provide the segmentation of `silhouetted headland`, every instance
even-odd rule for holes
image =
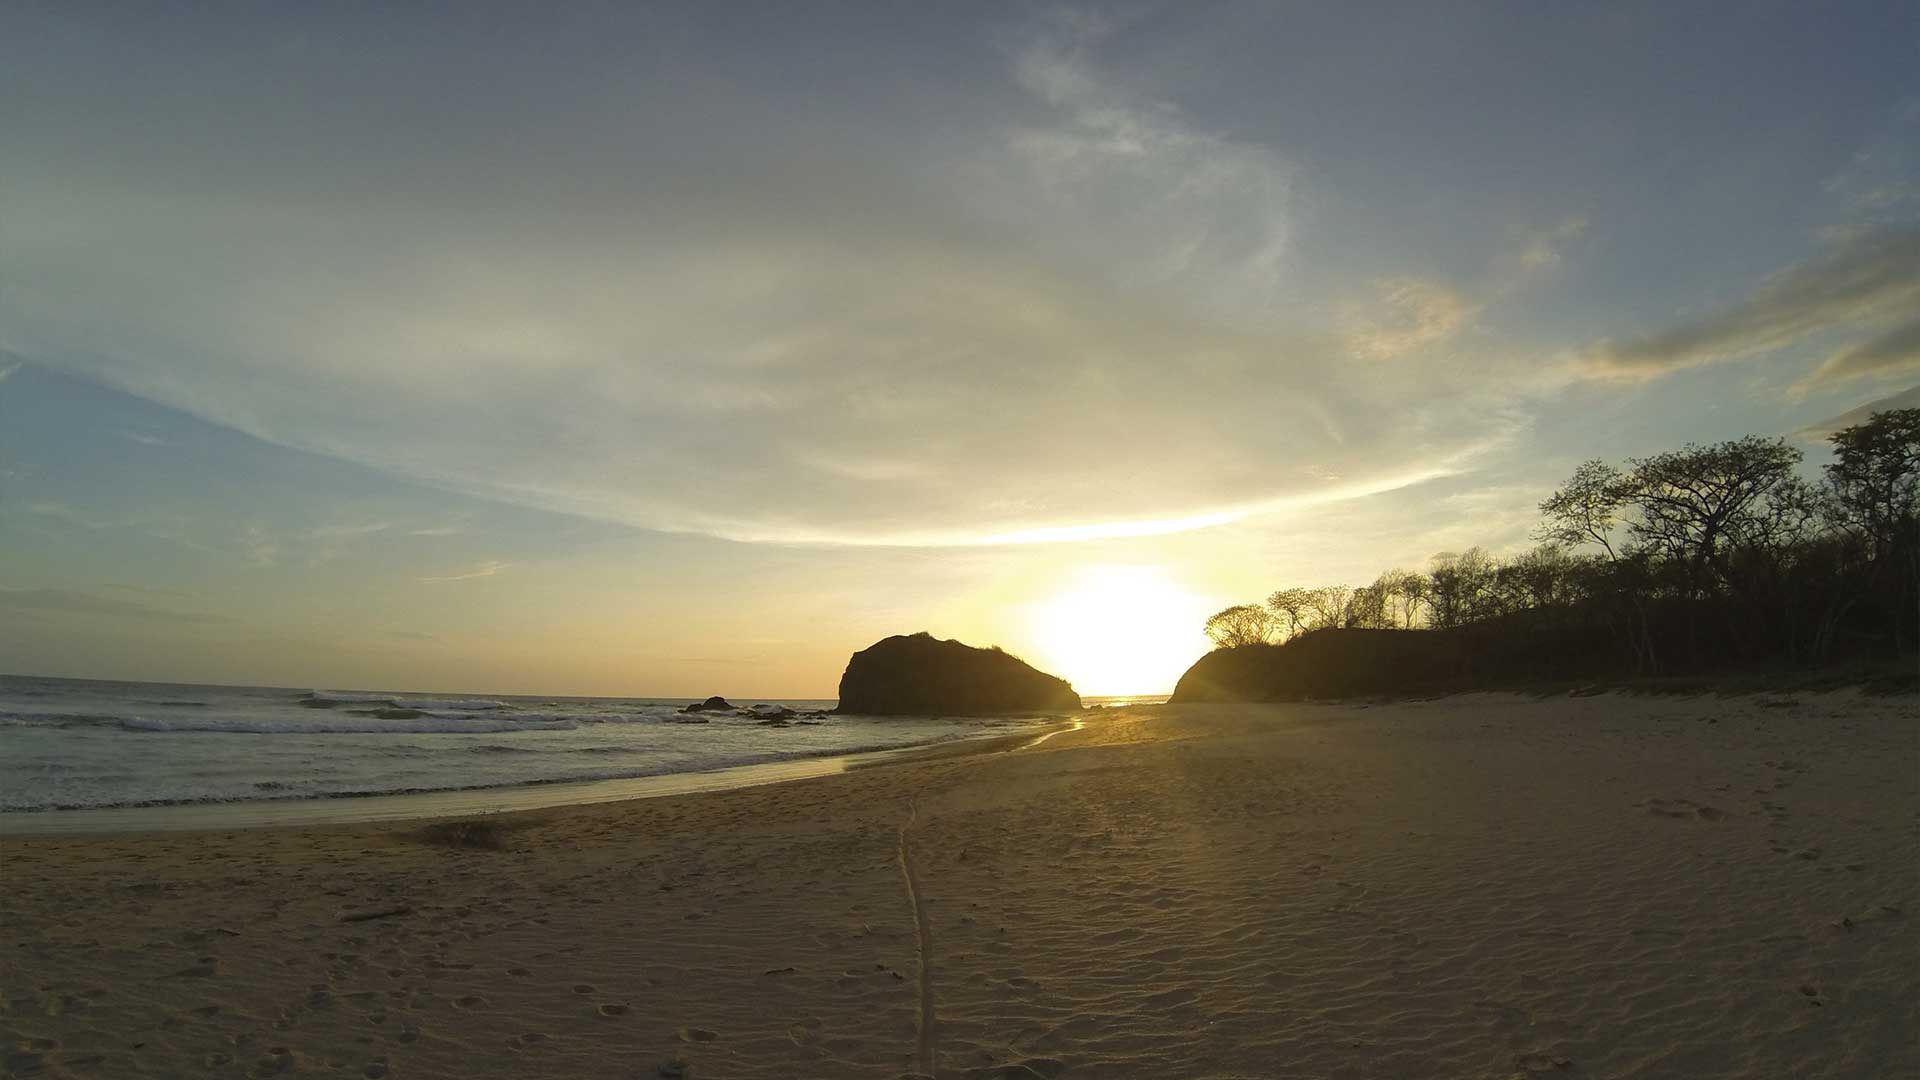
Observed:
[[[1240,702],[1489,689],[1528,689],[1568,681],[1750,689],[1787,680],[1804,687],[1857,683],[1889,692],[1915,689],[1920,629],[1920,409],[1884,410],[1830,435],[1833,459],[1816,485],[1801,474],[1802,450],[1783,439],[1751,437],[1683,448],[1615,465],[1589,460],[1540,505],[1539,548],[1506,558],[1475,549],[1433,556],[1430,573],[1391,568],[1369,586],[1281,587],[1260,603],[1235,604],[1213,615],[1204,629],[1220,648],[1196,663],[1179,681],[1173,702]]]
[[[970,716],[1020,712],[1050,712],[1080,710],[1082,702],[1067,681],[1040,671],[998,648],[982,649],[922,633],[889,637],[853,654],[840,682],[838,711],[845,714]]]

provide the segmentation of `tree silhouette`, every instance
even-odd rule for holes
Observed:
[[[1206,634],[1220,647],[1229,648],[1272,641],[1279,629],[1278,622],[1272,614],[1258,605],[1243,604],[1226,608],[1209,618],[1205,627]]]
[[[1245,604],[1217,614],[1207,630],[1220,644],[1275,640],[1333,629],[1415,629],[1470,635],[1476,654],[1532,658],[1559,671],[1571,663],[1654,675],[1738,663],[1821,663],[1844,656],[1909,655],[1920,642],[1920,408],[1882,412],[1831,436],[1834,456],[1817,487],[1799,474],[1802,452],[1782,439],[1751,437],[1683,448],[1615,465],[1599,460],[1585,462],[1541,504],[1536,549],[1498,558],[1479,548],[1434,556],[1429,574],[1389,569],[1368,586],[1287,587],[1272,592],[1263,608]]]

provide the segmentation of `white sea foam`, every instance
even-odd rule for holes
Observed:
[[[394,694],[313,690],[304,696],[302,700],[333,705],[385,705],[398,708],[410,708],[428,711],[478,711],[507,708],[506,702],[489,699],[442,699]]]
[[[536,731],[572,730],[576,724],[566,719],[423,717],[385,719],[349,716],[322,716],[314,719],[222,718],[199,718],[184,720],[171,718],[121,717],[119,726],[132,731],[165,732],[213,732],[259,734],[476,734]]]
[[[572,730],[576,722],[564,717],[444,717],[426,716],[397,719],[330,714],[307,717],[239,717],[231,716],[155,717],[136,715],[0,712],[0,725],[20,727],[113,727],[132,732],[278,734],[372,734],[493,733]]]
[[[374,692],[85,682],[0,675],[0,810],[327,797],[510,786],[701,771],[754,763],[929,743],[998,727],[997,722],[819,716],[776,727],[760,722],[782,707],[816,712],[832,701],[790,701],[750,711],[681,715],[682,700],[530,697],[501,699]]]

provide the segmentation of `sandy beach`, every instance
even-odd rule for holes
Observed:
[[[697,1077],[1899,1077],[1920,1068],[1920,709],[1914,698],[1829,695],[1532,698],[1480,695],[1386,705],[1155,707],[1107,712],[1036,745],[918,759],[767,786],[501,815],[497,850],[429,842],[417,823],[123,835],[0,838],[0,1019],[6,1076]]]

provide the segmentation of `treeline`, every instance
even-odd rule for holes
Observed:
[[[1801,451],[1784,440],[1752,437],[1612,463],[1588,461],[1542,504],[1535,549],[1504,559],[1478,549],[1435,556],[1427,572],[1392,569],[1368,585],[1279,589],[1262,604],[1240,604],[1213,615],[1205,630],[1220,647],[1279,642],[1320,628],[1459,630],[1488,645],[1527,640],[1604,653],[1583,666],[1652,676],[1759,662],[1816,665],[1844,659],[1908,654],[1920,647],[1920,408],[1881,412],[1830,437],[1835,456],[1817,484],[1800,476]]]

